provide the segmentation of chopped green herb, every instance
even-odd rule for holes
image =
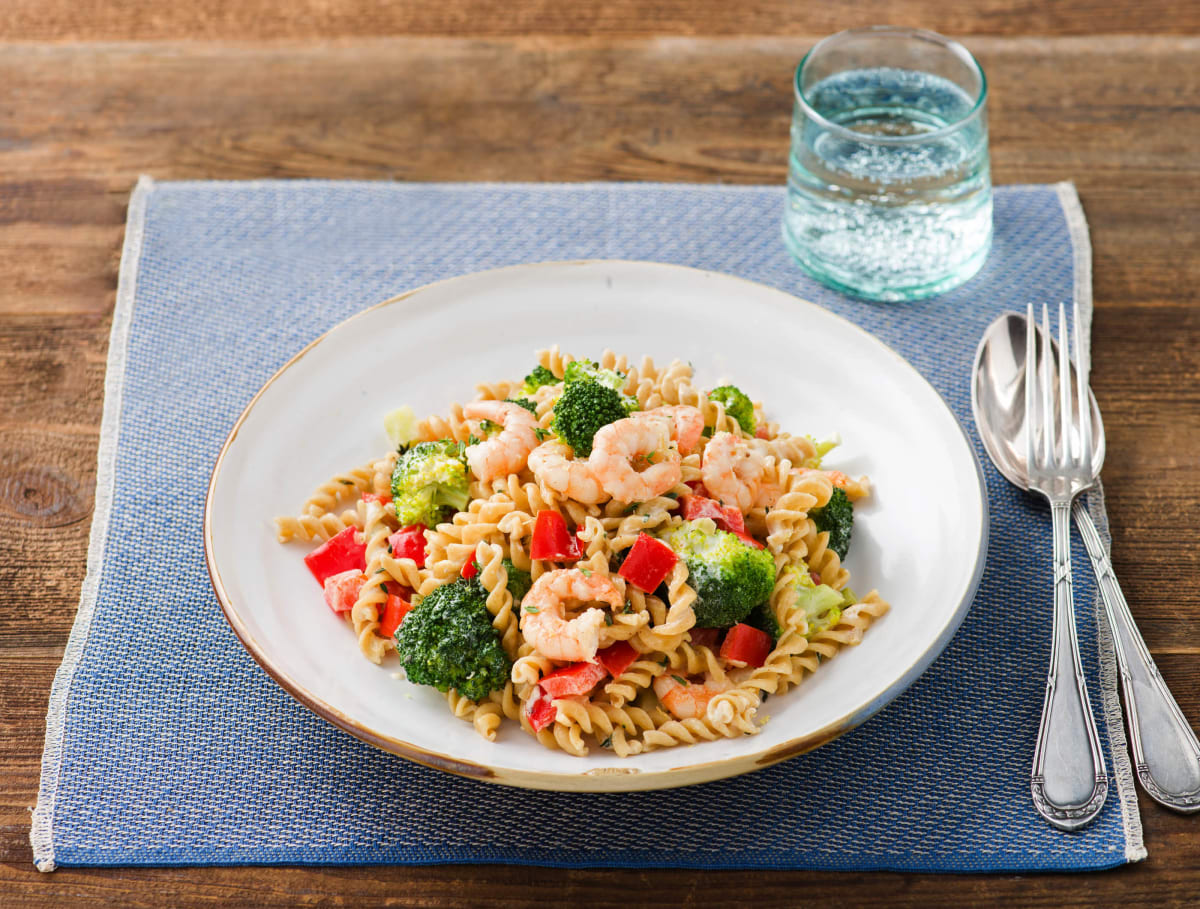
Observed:
[[[672,678],[681,685],[685,686],[689,685],[688,684],[687,680],[677,675],[672,675]]]
[[[481,440],[473,434],[469,435],[467,445],[475,445],[479,444],[482,440]]]
[[[623,611],[626,614],[632,614],[634,610],[633,609],[633,605],[630,603],[626,603]]]
[[[600,744],[602,748],[611,748],[612,744],[612,736],[610,733]]]
[[[525,605],[524,610],[528,613],[535,614],[539,612],[538,607],[530,605]]]
[[[625,508],[624,514],[628,515],[633,513],[640,507],[641,503],[636,502],[632,502]]]
[[[513,403],[525,409],[530,413],[536,415],[536,410],[537,406],[535,402],[527,398],[521,397],[523,398],[510,398],[506,399],[506,403]]]
[[[659,662],[661,666],[665,667],[670,664],[669,663],[669,658],[665,657]]]
[[[592,573],[592,570],[585,567],[580,567],[579,569],[580,573],[587,577],[591,577]]]
[[[339,482],[343,485],[350,486],[354,486],[354,481],[349,479],[340,479]]]
[[[613,626],[613,616],[609,613],[605,613],[605,622],[607,626]]]
[[[480,422],[480,430],[486,437],[501,429],[500,425],[489,419],[485,419]]]
[[[552,434],[549,430],[539,427],[535,427],[534,430],[535,435],[539,441],[543,441]]]
[[[674,500],[678,500],[678,493],[672,491],[664,493],[664,497]]]

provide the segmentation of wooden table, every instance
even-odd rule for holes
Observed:
[[[963,38],[988,71],[995,182],[1076,181],[1090,222],[1095,252],[1094,385],[1109,431],[1105,476],[1117,571],[1157,663],[1192,721],[1200,721],[1200,597],[1195,518],[1200,486],[1200,8],[1192,2],[1073,0],[1046,4],[985,0],[970,7],[931,0],[866,0],[853,4],[797,4],[779,0],[668,0],[570,4],[555,0],[447,0],[426,4],[353,4],[339,0],[293,0],[281,16],[270,1],[8,0],[0,16],[0,445],[0,903],[53,906],[83,899],[116,906],[244,902],[517,905],[528,901],[633,904],[892,904],[957,906],[995,899],[1050,906],[1158,902],[1182,905],[1200,900],[1200,819],[1176,816],[1141,798],[1149,860],[1140,865],[1092,875],[989,876],[661,871],[570,871],[503,867],[70,870],[40,876],[31,865],[28,812],[35,802],[47,693],[70,629],[84,572],[107,344],[128,191],[140,172],[164,179],[307,177],[419,180],[649,180],[779,184],[784,181],[792,67],[815,38],[847,26],[883,21],[918,24]]]

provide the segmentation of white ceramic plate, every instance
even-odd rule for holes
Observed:
[[[291,360],[262,389],[233,428],[214,470],[205,510],[205,540],[211,577],[228,620],[251,654],[283,687],[318,714],[376,746],[445,770],[512,785],[562,790],[635,790],[684,785],[746,772],[818,747],[864,721],[912,683],[944,648],[973,601],[986,554],[987,502],[981,471],[961,427],[935,390],[900,356],[847,321],[780,291],[725,275],[654,263],[593,261],[518,266],[441,281],[380,304],[338,325]],[[534,364],[534,350],[555,344],[578,355],[595,356],[607,347],[637,359],[690,359],[703,386],[734,381],[790,431],[843,435],[831,467],[871,475],[876,495],[857,511],[853,546],[847,563],[859,592],[877,588],[893,606],[856,647],[846,649],[795,690],[768,703],[769,722],[759,735],[668,749],[622,759],[601,748],[581,759],[545,749],[509,722],[493,744],[449,714],[441,693],[392,678],[393,666],[369,664],[341,619],[330,613],[301,558],[308,547],[276,543],[271,517],[292,512],[318,483],[389,449],[380,418],[405,402],[419,413],[443,412],[452,401],[470,399],[477,380],[523,376]]]

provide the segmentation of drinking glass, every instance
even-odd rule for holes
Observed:
[[[992,232],[992,199],[987,142],[986,79],[980,66],[963,45],[929,31],[880,26],[843,31],[820,41],[804,58],[796,70],[786,206],[783,224],[784,241],[799,264],[821,282],[864,298],[886,301],[915,300],[948,290],[972,277],[988,255]]]

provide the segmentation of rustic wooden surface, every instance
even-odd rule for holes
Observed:
[[[991,77],[992,151],[996,183],[1075,180],[1089,218],[1095,251],[1094,385],[1109,431],[1105,477],[1118,573],[1149,645],[1188,716],[1200,722],[1200,593],[1194,514],[1200,501],[1200,352],[1200,7],[1196,3],[990,0],[969,5],[920,0],[798,5],[781,0],[583,4],[473,0],[394,4],[296,0],[283,16],[269,0],[161,4],[145,0],[10,0],[0,11],[0,591],[0,897],[4,905],[367,904],[415,905],[634,904],[878,905],[959,906],[1003,898],[1022,905],[1195,904],[1200,880],[1200,819],[1175,816],[1141,799],[1149,859],[1141,865],[1092,875],[997,876],[554,870],[506,867],[62,870],[47,876],[33,871],[27,836],[36,793],[47,693],[72,621],[84,570],[107,342],[127,196],[137,175],[200,179],[270,176],[428,180],[670,180],[781,183],[785,172],[790,70],[815,37],[849,25],[885,21],[921,24],[965,37]]]

